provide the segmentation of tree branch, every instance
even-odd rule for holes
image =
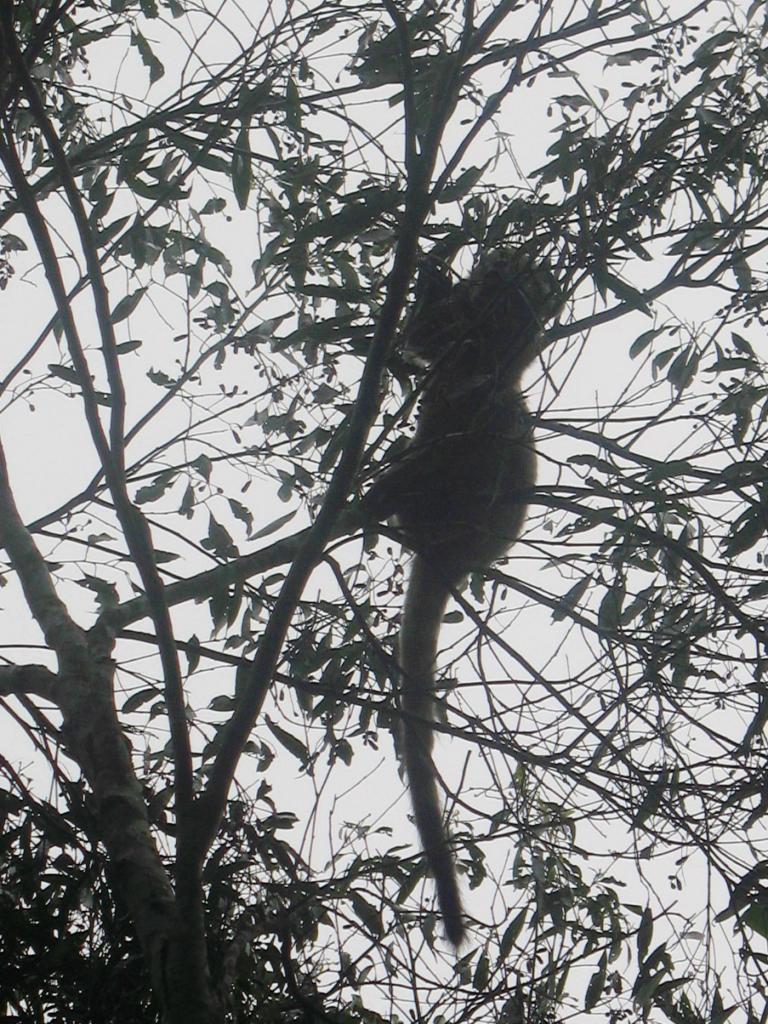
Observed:
[[[41,665],[2,665],[0,669],[0,695],[7,696],[35,695],[55,703],[56,699],[54,688],[57,678],[51,670]]]
[[[4,450],[0,442],[0,541],[6,549],[12,566],[17,574],[32,615],[42,630],[46,643],[57,655],[61,664],[66,664],[71,656],[83,654],[86,647],[86,634],[74,623],[65,605],[56,592],[50,573],[41,554],[24,525],[15,502],[9,479]]]
[[[92,230],[64,150],[28,70],[15,35],[12,8],[3,5],[0,10],[3,40],[26,99],[47,144],[67,196],[85,257],[94,299],[112,400],[109,439],[105,435],[101,422],[97,397],[47,226],[28,183],[6,124],[7,141],[2,146],[3,160],[19,196],[44,264],[61,317],[71,357],[79,378],[88,424],[105,473],[125,539],[146,591],[154,626],[157,632],[165,685],[165,695],[174,754],[176,806],[182,820],[192,801],[192,761],[180,667],[173,639],[173,630],[162,581],[157,567],[151,533],[143,515],[130,499],[126,486],[123,437],[125,398],[107,291]]]

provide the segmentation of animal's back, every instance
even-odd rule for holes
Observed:
[[[520,387],[520,376],[540,350],[542,320],[555,312],[555,285],[549,272],[536,266],[526,257],[514,253],[486,262],[468,279],[453,286],[447,278],[429,290],[409,327],[407,353],[429,368],[414,438],[401,458],[378,480],[368,495],[368,504],[381,518],[395,514],[405,542],[414,552],[401,626],[399,658],[402,672],[403,750],[417,826],[436,886],[447,937],[458,947],[464,935],[464,921],[458,882],[445,829],[432,756],[434,708],[434,664],[443,614],[451,594],[470,570],[486,568],[509,549],[522,528],[536,471],[531,425]]]
[[[528,490],[535,483],[535,459],[526,409],[515,380],[501,388],[482,374],[457,382],[453,374],[448,388],[436,373],[425,394],[416,432],[409,453],[419,471],[399,493],[398,522],[414,552],[401,628],[399,657],[402,671],[403,751],[416,823],[436,886],[447,937],[458,947],[464,936],[464,918],[454,863],[444,826],[432,755],[434,707],[433,670],[442,618],[452,590],[472,568],[483,568],[506,552],[519,532],[525,516]]]
[[[455,585],[471,569],[488,565],[506,552],[518,534],[526,513],[527,495],[537,476],[529,416],[516,382],[496,387],[485,379],[471,378],[445,389],[438,374],[425,395],[416,432],[409,453],[421,468],[408,491],[399,495],[398,522],[411,547],[436,565],[449,585]]]

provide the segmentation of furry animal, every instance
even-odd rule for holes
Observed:
[[[381,519],[395,514],[405,544],[414,551],[400,629],[399,660],[402,676],[402,751],[416,824],[436,890],[447,938],[458,948],[465,934],[462,905],[453,858],[445,832],[432,755],[434,708],[434,667],[441,624],[449,598],[470,571],[484,569],[507,551],[521,531],[526,515],[528,494],[537,476],[530,420],[521,391],[521,375],[540,351],[542,325],[560,308],[552,273],[518,252],[505,251],[483,259],[471,277],[456,282],[429,264],[420,277],[416,294],[422,293],[406,332],[405,357],[428,366],[416,432],[404,455],[375,482],[365,502]]]

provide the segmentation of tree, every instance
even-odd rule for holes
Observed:
[[[558,2],[327,4],[216,8],[175,0],[15,0],[0,7],[1,160],[5,175],[0,278],[6,301],[0,511],[9,630],[0,688],[15,744],[4,756],[0,990],[8,1020],[320,1021],[451,1020],[550,1021],[578,1011],[679,1022],[757,1019],[765,1000],[765,688],[766,376],[763,358],[768,18],[762,3]],[[541,469],[526,531],[509,561],[471,580],[446,621],[439,753],[461,873],[471,896],[472,939],[456,960],[443,945],[422,860],[404,821],[390,736],[398,723],[394,646],[405,562],[394,531],[361,515],[358,496],[402,448],[422,380],[400,357],[399,334],[425,254],[455,252],[456,274],[486,253],[525,244],[552,267],[570,300],[532,385]]]

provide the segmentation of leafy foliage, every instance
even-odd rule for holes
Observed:
[[[7,3],[0,14],[0,153],[5,201],[0,214],[0,280],[11,323],[0,383],[7,463],[0,474],[0,535],[7,557],[9,639],[0,691],[35,784],[4,762],[0,990],[8,1019],[133,1020],[482,1020],[546,1022],[577,1013],[679,1022],[755,1019],[765,1000],[765,699],[766,369],[765,359],[766,19],[764,4],[566,4],[340,3],[211,11],[181,0]],[[432,251],[461,271],[485,252],[523,244],[551,267],[569,301],[532,385],[541,465],[526,533],[506,565],[471,580],[446,621],[437,763],[445,775],[457,856],[472,915],[472,940],[455,964],[446,959],[421,857],[411,846],[394,765],[398,714],[394,646],[405,571],[395,531],[361,519],[356,498],[402,449],[421,383],[398,346],[421,257]]]

